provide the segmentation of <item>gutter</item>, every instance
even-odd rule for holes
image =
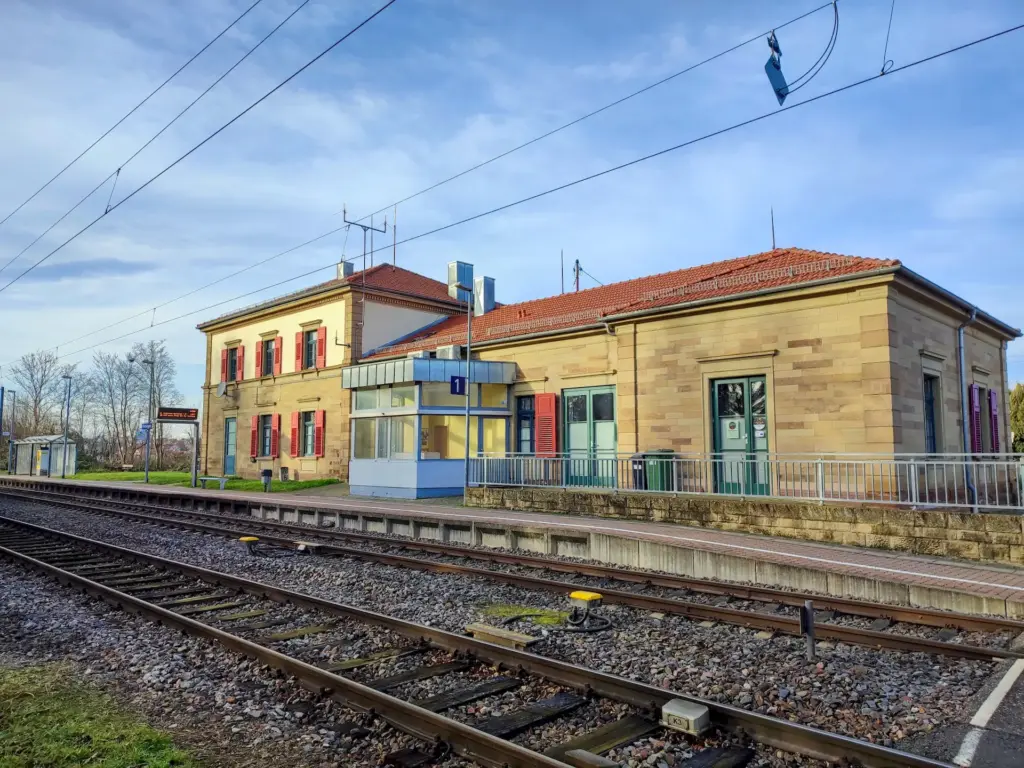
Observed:
[[[955,294],[939,286],[933,282],[906,267],[902,267],[901,271],[914,280],[946,299],[958,305],[965,311],[971,313],[972,317],[968,324],[975,322],[975,316],[1002,331],[1012,338],[1019,338],[1023,336],[1021,329],[1015,328],[980,310],[977,306]]]

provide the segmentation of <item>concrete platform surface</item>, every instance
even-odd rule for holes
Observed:
[[[143,485],[139,483],[74,481],[20,477],[0,478],[0,483],[11,480],[70,485],[95,492],[105,488],[117,495],[127,492],[163,497],[175,503],[208,506],[247,504],[253,516],[290,520],[333,518],[340,528],[581,557],[629,567],[643,567],[702,578],[716,578],[894,603],[1024,618],[1024,568],[876,550],[650,522],[465,507],[458,505],[280,493],[268,494]]]

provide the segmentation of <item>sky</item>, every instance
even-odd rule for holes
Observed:
[[[361,256],[361,236],[343,230],[180,300],[181,295],[341,226],[343,205],[353,218],[370,213],[752,37],[757,41],[398,207],[398,239],[407,238],[627,161],[779,109],[763,68],[769,52],[762,35],[821,2],[684,2],[401,0],[132,198],[119,202],[373,12],[382,2],[313,0],[134,160],[125,160],[302,1],[262,0],[245,18],[33,201],[0,226],[0,268],[118,167],[122,172],[0,273],[1,372],[25,352],[56,347],[63,360],[86,366],[97,348],[121,353],[138,341],[165,339],[178,364],[178,384],[187,404],[200,405],[205,343],[195,325],[204,319],[330,278],[340,257]],[[460,258],[496,280],[498,301],[511,303],[560,291],[559,252],[605,283],[763,251],[771,247],[770,209],[779,245],[900,261],[1015,327],[1024,327],[1020,249],[1024,239],[1024,80],[1019,76],[1024,31],[900,72],[516,207],[398,246],[398,264],[444,281],[446,262]],[[249,6],[253,0],[184,0],[170,4],[122,0],[5,0],[0,8],[0,218],[6,216]],[[1024,10],[1017,1],[896,0],[887,55],[895,67],[1023,22]],[[787,104],[879,73],[891,2],[841,0],[838,42],[825,68]],[[778,31],[784,72],[792,79],[817,61],[831,34],[834,15],[829,7]],[[6,290],[5,285],[104,212],[109,199],[116,208]],[[1024,382],[1024,342],[1009,345],[1010,380]]]

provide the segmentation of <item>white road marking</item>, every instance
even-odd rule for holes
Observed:
[[[384,506],[371,502],[358,502],[358,506],[352,506],[353,502],[321,500],[320,508],[344,511],[364,511],[368,509],[384,512],[395,512],[417,517],[442,517],[455,521],[461,518],[470,521],[513,523],[533,527],[554,527],[601,533],[616,533],[639,539],[656,538],[671,541],[702,544],[758,554],[764,554],[836,566],[842,566],[924,579],[931,579],[969,585],[1004,589],[1024,594],[1024,588],[1000,583],[940,575],[805,555],[718,541],[709,541],[701,538],[639,531],[607,526],[596,526],[583,523],[565,523],[497,516],[483,514],[434,512],[426,509]],[[239,493],[238,497],[252,501],[269,501],[255,494]],[[162,489],[178,493],[186,493],[192,489]],[[303,503],[290,496],[290,503]]]
[[[953,760],[954,764],[963,768],[967,768],[971,765],[985,729],[989,721],[1024,670],[1024,659],[1017,659],[982,704],[970,722],[972,728],[966,735],[957,754]]]

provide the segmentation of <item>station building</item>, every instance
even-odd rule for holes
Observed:
[[[896,262],[795,249],[778,250],[516,304],[493,303],[493,283],[478,277],[472,331],[470,452],[610,456],[662,449],[684,454],[960,453],[966,433],[971,453],[1005,452],[1008,438],[1006,348],[1020,332]],[[446,284],[386,264],[205,323],[208,365],[204,417],[204,472],[246,475],[266,466],[307,477],[334,476],[350,479],[354,493],[420,497],[461,491],[465,445],[465,396],[451,394],[451,376],[465,376],[466,303],[452,300]],[[295,346],[282,361],[279,348],[293,333]],[[967,431],[962,430],[961,404],[969,414]],[[959,338],[962,334],[964,365],[961,379]]]

